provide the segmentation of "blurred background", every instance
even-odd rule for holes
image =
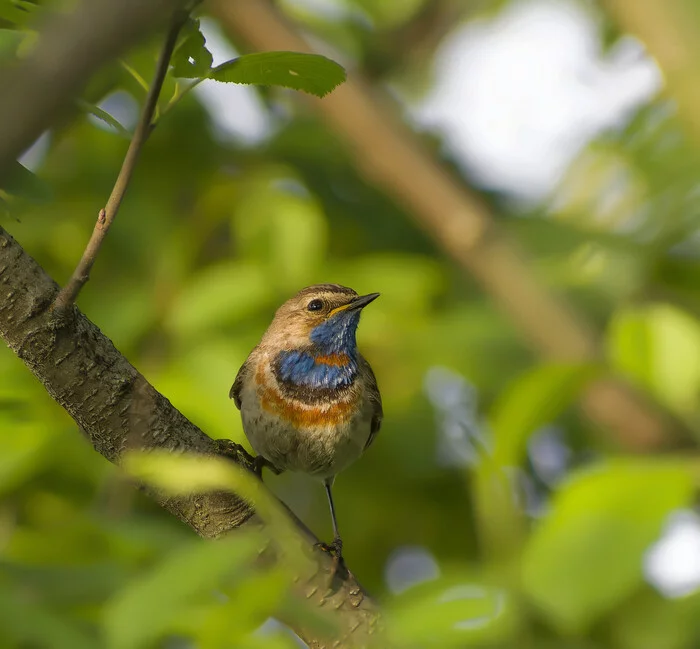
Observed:
[[[700,518],[695,510],[700,432],[700,95],[700,3],[682,0],[283,0],[274,8],[313,48],[344,65],[378,112],[413,130],[422,159],[440,163],[435,174],[458,187],[468,212],[439,214],[445,232],[478,220],[502,245],[475,268],[455,255],[427,217],[433,190],[423,177],[407,178],[424,192],[422,201],[386,179],[404,162],[385,158],[381,174],[357,162],[372,156],[373,142],[351,137],[323,112],[326,100],[310,101],[293,91],[204,82],[162,117],[144,151],[124,202],[78,305],[169,400],[209,435],[247,443],[228,391],[238,369],[282,302],[305,285],[331,281],[383,296],[363,313],[358,344],[377,374],[384,401],[384,428],[368,454],[339,477],[334,490],[348,566],[385,608],[398,647],[478,646],[579,649],[680,649],[700,646]],[[128,645],[104,633],[122,597],[169,566],[194,541],[192,533],[137,492],[79,435],[75,425],[8,349],[0,350],[0,647],[293,647],[296,641],[270,618],[288,583],[252,579],[231,606],[205,590],[169,614],[143,606],[134,625],[160,614],[159,638]],[[60,284],[69,278],[118,173],[129,140],[110,124],[77,111],[41,137],[21,160],[37,177],[0,196],[1,223]],[[136,123],[161,39],[156,35],[94,78],[84,96],[131,130]],[[236,19],[236,4],[222,1],[201,8],[201,28],[216,65],[275,35]],[[266,483],[323,539],[332,535],[322,487],[299,475],[265,476]],[[3,0],[0,15],[0,56],[9,56],[25,42],[6,32],[32,33],[31,3]],[[519,289],[525,279],[567,318],[554,321]],[[613,377],[635,391],[629,402],[609,398],[594,386]],[[569,322],[580,328],[587,343],[546,349],[546,339],[566,339]],[[230,629],[213,634],[215,611],[227,606]],[[163,92],[163,108],[178,83],[169,76]],[[27,20],[6,9],[21,6]]]

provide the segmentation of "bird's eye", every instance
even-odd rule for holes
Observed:
[[[319,299],[315,299],[311,301],[310,301],[307,307],[308,311],[318,311],[322,309],[323,307],[323,301]]]

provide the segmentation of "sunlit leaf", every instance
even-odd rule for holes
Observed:
[[[321,97],[329,93],[346,79],[345,70],[337,63],[321,55],[291,52],[264,52],[244,55],[220,65],[213,69],[208,78],[223,82],[288,87]]]
[[[641,308],[620,310],[613,319],[608,332],[608,346],[610,358],[616,368],[637,382],[653,390],[663,402],[680,412],[692,413],[697,406],[697,399],[700,389],[700,325],[696,319],[671,305],[655,304]]]
[[[642,559],[644,553],[661,532],[665,519],[672,510],[691,504],[693,493],[693,479],[689,469],[680,463],[645,460],[614,461],[596,468],[579,471],[555,494],[550,513],[534,532],[526,548],[522,563],[523,587],[531,599],[549,618],[556,627],[567,632],[581,632],[633,592],[643,582]]]
[[[127,472],[141,481],[173,495],[184,495],[222,490],[233,492],[253,505],[260,516],[280,534],[291,535],[295,533],[291,523],[279,504],[253,474],[236,465],[232,461],[219,456],[184,455],[163,451],[151,451],[141,453],[133,452],[123,458],[122,464]]]

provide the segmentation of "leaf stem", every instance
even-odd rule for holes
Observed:
[[[140,151],[150,135],[155,125],[153,119],[161,89],[167,73],[170,59],[176,45],[178,34],[187,19],[188,12],[180,10],[174,14],[167,32],[158,60],[154,77],[149,89],[139,122],[135,130],[121,168],[105,207],[100,211],[91,236],[80,260],[67,284],[61,289],[54,303],[54,309],[63,310],[73,304],[82,288],[89,279],[89,275],[106,236],[118,211],[132,177]]]

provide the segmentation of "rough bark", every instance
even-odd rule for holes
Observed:
[[[50,307],[60,288],[5,230],[0,227],[0,335],[40,381],[54,400],[68,412],[97,451],[115,464],[127,449],[161,449],[202,454],[216,454],[215,442],[187,419],[135,369],[98,328],[73,305],[59,315]],[[377,609],[351,574],[334,574],[331,558],[318,551],[318,571],[314,575],[300,577],[295,584],[296,593],[325,611],[341,631],[331,641],[292,619],[285,619],[286,623],[314,649],[366,646],[377,630],[379,617]],[[151,492],[158,503],[205,538],[215,538],[243,525],[260,522],[246,503],[233,493],[213,493],[174,498]],[[318,541],[300,522],[296,521],[303,536],[310,544]]]

